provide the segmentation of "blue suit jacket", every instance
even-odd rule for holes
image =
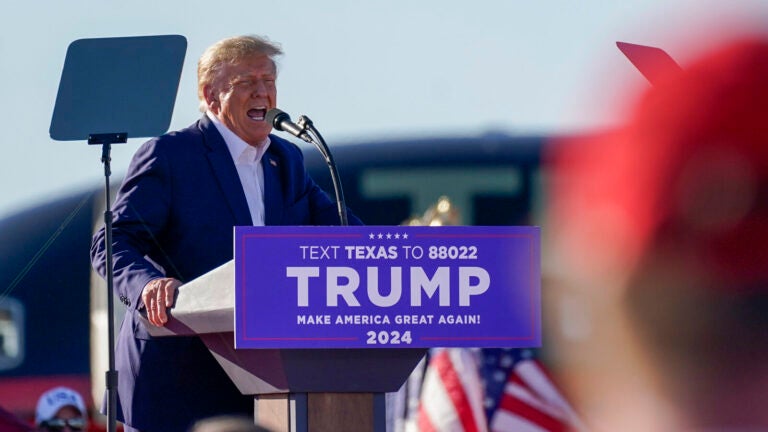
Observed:
[[[203,117],[188,128],[147,141],[136,152],[115,201],[113,223],[114,289],[127,309],[117,340],[116,365],[118,372],[118,420],[143,431],[158,432],[186,431],[190,423],[196,419],[231,412],[252,413],[254,399],[240,394],[198,338],[181,337],[152,338],[138,319],[142,289],[150,280],[161,277],[174,277],[186,283],[233,258],[233,225],[252,225],[247,202],[232,158],[222,137],[207,117]],[[339,225],[336,204],[309,177],[303,165],[303,156],[297,145],[271,135],[271,144],[262,160],[265,183],[265,225]],[[91,248],[92,265],[101,275],[105,276],[104,228],[94,236]],[[357,217],[349,214],[349,224],[361,224]]]

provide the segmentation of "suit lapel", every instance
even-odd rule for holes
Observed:
[[[283,215],[283,194],[281,188],[281,174],[280,176],[282,162],[276,151],[272,151],[275,147],[274,141],[262,159],[261,163],[263,168],[265,185],[264,186],[265,216],[265,225],[279,225]]]
[[[253,225],[252,221],[243,189],[233,161],[225,142],[208,117],[204,115],[200,122],[200,128],[203,134],[205,142],[209,150],[207,156],[216,179],[233,215],[236,225],[241,226]]]

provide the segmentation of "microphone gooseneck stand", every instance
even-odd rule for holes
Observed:
[[[90,134],[87,143],[93,145],[102,144],[102,154],[101,161],[104,165],[105,185],[105,203],[106,209],[104,213],[106,265],[107,299],[108,323],[108,369],[105,375],[105,380],[107,391],[107,404],[108,432],[116,432],[116,395],[118,379],[118,373],[115,367],[114,304],[114,295],[113,288],[114,282],[112,240],[112,218],[110,191],[111,159],[111,143],[127,143],[127,133],[110,133],[108,134]]]
[[[325,141],[319,131],[315,128],[311,119],[304,115],[301,115],[297,123],[303,130],[308,131],[311,136],[311,141],[320,152],[329,168],[335,193],[338,212],[341,226],[348,226],[348,221],[345,201],[342,188],[341,183],[336,165],[332,155]]]
[[[314,126],[312,120],[306,116],[302,115],[297,123],[291,122],[290,116],[283,111],[277,108],[272,108],[266,114],[265,119],[275,130],[287,132],[294,136],[299,138],[308,143],[312,143],[321,152],[330,171],[336,198],[337,207],[341,226],[348,226],[348,221],[345,202],[337,168],[330,151],[325,141],[320,133]]]

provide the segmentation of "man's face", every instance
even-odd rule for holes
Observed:
[[[251,145],[256,146],[262,143],[271,131],[272,125],[265,121],[266,112],[276,106],[276,73],[274,63],[266,56],[256,56],[244,59],[234,64],[225,64],[217,77],[211,85],[205,87],[204,91],[208,108],[221,122],[242,139]]]

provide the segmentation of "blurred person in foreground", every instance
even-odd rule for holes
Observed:
[[[115,200],[113,219],[114,289],[127,308],[116,343],[117,395],[117,419],[126,425],[126,431],[159,432],[185,432],[195,420],[222,414],[253,414],[253,397],[242,395],[198,337],[152,337],[139,317],[143,310],[152,326],[165,326],[178,287],[233,259],[233,227],[255,225],[339,225],[336,203],[310,178],[304,166],[302,152],[297,145],[271,134],[272,125],[264,120],[268,111],[277,106],[277,68],[274,59],[282,53],[280,47],[263,37],[241,36],[224,39],[207,48],[198,62],[198,93],[202,117],[189,127],[149,140],[136,151]],[[92,265],[101,276],[106,274],[105,228],[95,234],[91,248]],[[349,224],[362,223],[350,212]]]
[[[87,410],[83,399],[79,393],[67,387],[57,387],[47,391],[40,396],[36,407],[35,420],[36,430],[40,432],[59,432],[82,431],[86,430],[88,426],[87,414]]]
[[[563,281],[583,302],[583,309],[591,319],[591,328],[580,343],[560,343],[571,392],[587,423],[596,430],[605,431],[768,430],[768,162],[768,40],[752,36],[722,44],[680,71],[668,75],[643,95],[622,129],[609,135],[554,147],[554,175],[548,224],[555,262],[562,267]]]

